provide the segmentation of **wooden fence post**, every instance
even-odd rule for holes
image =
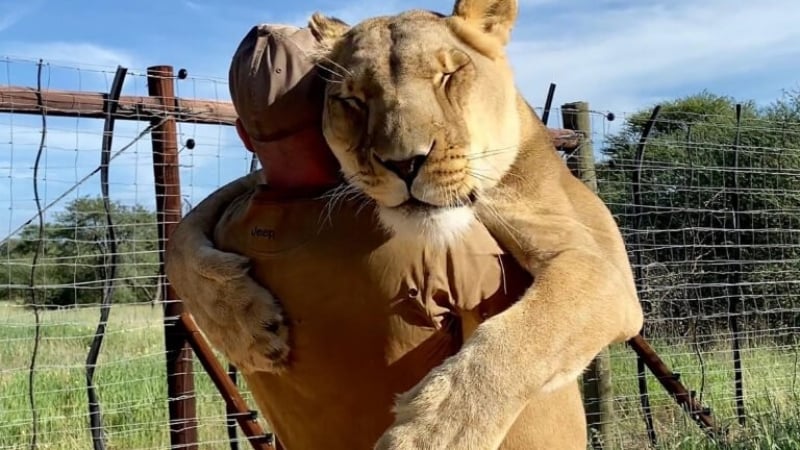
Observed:
[[[611,434],[608,430],[613,418],[613,391],[611,381],[611,373],[608,348],[606,348],[591,362],[582,378],[585,410],[592,448],[602,448],[608,444]],[[567,160],[567,164],[573,174],[577,177],[594,192],[598,192],[592,141],[591,121],[588,102],[574,102],[561,105],[563,128],[577,131],[582,134],[582,140],[576,151],[570,154]]]
[[[160,274],[163,281],[161,286],[164,303],[164,322],[168,392],[168,402],[171,448],[196,450],[198,443],[197,421],[191,346],[186,332],[179,322],[183,307],[178,297],[164,276],[164,253],[167,240],[182,217],[176,119],[168,113],[175,108],[174,81],[173,68],[169,66],[154,66],[147,69],[148,94],[159,101],[164,111],[163,117],[151,119],[154,175],[159,244]]]

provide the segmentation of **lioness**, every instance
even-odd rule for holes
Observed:
[[[337,19],[315,14],[309,24],[321,46],[315,57],[330,72],[323,113],[323,130],[348,182],[375,202],[381,225],[401,238],[443,246],[456,240],[478,219],[535,279],[534,285],[514,305],[476,327],[458,352],[426,375],[416,386],[396,399],[396,420],[376,445],[380,449],[419,448],[444,449],[514,447],[512,438],[536,418],[524,413],[536,402],[549,400],[549,424],[557,423],[561,396],[574,401],[567,408],[575,408],[576,378],[591,359],[606,345],[625,340],[638,333],[643,320],[622,238],[611,215],[601,200],[570,174],[555,151],[545,127],[518,92],[504,50],[517,15],[516,0],[458,0],[450,17],[426,11],[411,11],[394,16],[373,18],[351,27]],[[541,442],[579,449],[586,440],[575,437],[568,441],[553,439],[561,431],[552,425]]]
[[[450,17],[426,11],[409,11],[395,16],[371,18],[351,27],[337,19],[315,14],[309,24],[322,46],[318,61],[336,75],[326,88],[323,121],[323,131],[348,181],[376,202],[382,224],[396,234],[418,239],[422,235],[432,242],[454,240],[471,221],[479,218],[497,239],[535,278],[534,284],[513,307],[479,325],[461,349],[396,401],[396,421],[380,440],[376,448],[496,449],[530,398],[574,382],[593,357],[607,345],[629,339],[639,331],[644,320],[623,240],[611,214],[601,200],[570,173],[555,151],[544,125],[519,93],[504,49],[518,14],[517,0],[457,0]]]

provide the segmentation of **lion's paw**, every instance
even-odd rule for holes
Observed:
[[[213,347],[220,351],[228,360],[245,373],[261,371],[274,372],[279,371],[287,365],[289,351],[289,337],[288,322],[279,301],[265,288],[252,279],[248,273],[249,260],[239,255],[219,251],[212,248],[205,248],[187,263],[173,263],[167,267],[168,278],[186,307]]]
[[[383,434],[374,447],[377,450],[399,450],[422,449],[440,450],[451,449],[495,449],[503,437],[494,435],[491,426],[486,426],[492,418],[484,416],[483,406],[473,389],[473,385],[465,358],[455,356],[432,371],[412,389],[398,397],[395,408],[396,419],[392,426]]]
[[[262,371],[274,371],[279,370],[285,366],[288,360],[289,350],[289,335],[288,322],[280,304],[269,291],[259,285],[249,277],[245,277],[225,282],[231,287],[230,294],[237,298],[232,304],[239,307],[234,315],[235,322],[228,325],[231,332],[242,336],[242,356],[234,356],[238,361],[230,360],[245,372]]]
[[[279,371],[287,365],[289,351],[289,337],[288,322],[279,303],[269,291],[258,284],[247,275],[220,282],[204,282],[205,292],[195,294],[191,304],[210,305],[206,308],[197,307],[189,308],[199,326],[213,346],[223,353],[228,360],[244,373],[251,373],[260,371],[273,372]]]

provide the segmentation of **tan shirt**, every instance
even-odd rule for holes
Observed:
[[[506,255],[483,226],[476,223],[463,241],[444,250],[428,249],[424,243],[402,241],[383,232],[371,207],[347,201],[337,203],[330,212],[326,200],[312,200],[308,191],[278,196],[262,185],[254,193],[245,195],[230,205],[214,232],[217,247],[253,258],[253,275],[282,302],[291,321],[290,344],[292,349],[290,367],[281,375],[259,374],[245,378],[259,406],[283,445],[289,449],[369,449],[392,421],[391,407],[395,395],[409,389],[434,367],[458,350],[465,334],[470,334],[480,321],[509,307],[531,282],[531,277]]]

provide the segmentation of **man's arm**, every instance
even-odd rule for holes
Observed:
[[[221,251],[215,248],[211,236],[218,221],[229,205],[240,196],[252,190],[258,182],[259,175],[254,173],[235,180],[214,192],[195,207],[178,225],[167,243],[165,262],[165,271],[170,283],[211,343],[241,370],[245,372],[278,370],[284,363],[288,354],[288,332],[281,308],[270,292],[255,282],[248,274],[250,261],[247,257],[238,254]]]

